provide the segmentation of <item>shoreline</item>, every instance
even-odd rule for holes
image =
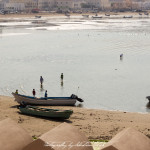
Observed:
[[[68,120],[60,120],[44,118],[40,118],[21,114],[17,108],[18,103],[14,101],[14,98],[7,96],[0,96],[0,120],[7,119],[5,118],[10,118],[12,119],[25,129],[30,135],[34,137],[38,137],[51,129],[64,122],[68,123],[74,126],[79,129],[79,131],[85,134],[88,138],[88,139],[109,140],[122,130],[125,128],[132,127],[137,130],[143,133],[150,138],[150,129],[149,125],[150,121],[150,114],[136,113],[127,112],[113,111],[94,109],[82,108],[78,107],[62,106],[46,106],[48,108],[67,109],[72,109],[74,113],[71,116]],[[41,106],[41,107],[45,107],[45,106]]]
[[[80,13],[82,14],[77,13],[69,13],[70,15],[70,17],[65,16],[65,14],[61,13],[63,14],[59,13],[50,13],[46,12],[48,13],[31,13],[15,14],[6,14],[4,15],[0,14],[0,19],[4,19],[13,18],[11,19],[18,18],[28,18],[37,16],[46,17],[57,17],[55,18],[60,17],[70,18],[73,17],[79,17],[83,18],[83,16],[81,15],[89,15],[89,19],[90,18],[93,16],[95,16],[95,13]],[[133,16],[133,19],[135,16],[135,18],[139,17],[140,18],[145,17],[143,18],[148,18],[149,16],[144,14],[142,11],[142,15],[138,15],[140,14],[137,12],[117,12],[119,13],[111,12],[100,12],[96,14],[99,16],[103,16],[103,18],[114,18],[118,17],[116,18],[120,17],[123,18],[123,16]],[[106,14],[108,14],[111,16],[106,16]],[[36,19],[40,19],[40,18],[36,18]],[[84,18],[87,19],[88,19],[88,18]]]
[[[128,111],[124,110],[126,111],[122,110],[108,109],[95,108],[89,108],[82,106],[84,107],[76,106],[77,105],[73,106],[75,109],[76,108],[86,109],[85,110],[87,109],[88,110],[91,109],[89,110],[102,111],[109,111],[114,112],[127,113],[131,113],[144,114],[149,114],[150,112],[134,112]],[[12,96],[0,95],[0,97],[6,97],[14,99],[14,97]],[[147,100],[147,105],[149,102]],[[68,106],[64,106],[64,107],[68,107],[70,106]],[[57,106],[52,106],[53,107],[57,107]],[[59,107],[63,107],[61,106],[58,106]],[[19,105],[17,102],[16,103]],[[69,107],[72,107],[72,106],[71,106]],[[84,102],[83,101],[83,103],[84,103]],[[82,104],[82,103],[81,102],[81,104]],[[43,107],[43,106],[42,105],[42,107]],[[45,105],[45,107],[46,107],[46,106]],[[49,107],[50,107],[50,106],[49,105]],[[149,107],[149,109],[150,109],[150,108]],[[149,105],[150,105],[150,104],[149,104]]]

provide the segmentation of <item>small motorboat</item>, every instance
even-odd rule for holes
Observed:
[[[65,16],[70,17],[70,14],[65,14]]]
[[[35,16],[35,18],[41,18],[41,16]]]
[[[71,106],[75,105],[76,101],[83,102],[83,100],[77,96],[73,94],[69,97],[42,97],[38,98],[36,97],[23,95],[14,93],[11,94],[15,97],[15,102],[16,100],[19,104],[23,104],[21,103],[23,102],[29,105],[50,105],[65,106]]]
[[[101,16],[92,16],[92,19],[101,19],[103,17]]]
[[[89,15],[81,15],[85,18],[89,18]]]
[[[142,16],[142,13],[139,13],[140,16]]]
[[[105,14],[105,16],[110,16],[110,14]]]
[[[150,14],[147,12],[143,13],[148,16]]]
[[[122,18],[133,18],[133,16],[125,16]]]
[[[24,114],[35,116],[43,117],[54,118],[68,119],[73,112],[72,110],[68,110],[52,109],[44,108],[33,106],[28,105],[26,106],[22,106],[22,105],[18,107],[21,113]]]

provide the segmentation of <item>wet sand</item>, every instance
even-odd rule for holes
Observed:
[[[41,118],[30,116],[20,114],[19,111],[16,106],[19,105],[14,100],[12,97],[0,96],[0,120],[2,120],[6,118],[10,118],[17,122],[18,124],[28,131],[28,133],[32,136],[38,137],[44,133],[55,127],[63,122],[66,122],[74,126],[80,130],[82,132],[90,139],[98,139],[109,140],[119,132],[123,129],[128,127],[132,127],[148,136],[150,139],[150,114],[133,113],[116,111],[110,111],[100,110],[90,109],[75,107],[70,107],[66,106],[64,107],[60,106],[56,106],[54,107],[48,106],[48,108],[68,109],[72,109],[74,112],[70,118],[71,119],[65,120],[57,120],[45,118]]]

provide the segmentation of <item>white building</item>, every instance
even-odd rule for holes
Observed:
[[[5,9],[8,10],[17,11],[21,11],[25,10],[25,4],[23,3],[12,3],[14,2],[10,3],[11,2],[5,4]]]
[[[55,0],[38,0],[38,8],[41,10],[48,10],[52,9],[55,5]]]
[[[109,0],[101,0],[101,6],[102,10],[110,10],[111,6],[111,4]]]
[[[87,4],[91,5],[92,7],[101,8],[101,0],[86,0]]]
[[[73,9],[81,9],[83,3],[85,3],[85,0],[72,0],[73,2]]]

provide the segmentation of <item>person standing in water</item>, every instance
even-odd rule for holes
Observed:
[[[18,94],[18,90],[16,90],[15,94]]]
[[[47,94],[47,89],[45,92],[45,97],[46,99],[48,95]]]
[[[120,60],[124,59],[123,58],[123,54],[120,54]]]
[[[44,80],[42,76],[40,76],[40,80],[41,86],[43,84]]]
[[[61,75],[61,80],[63,80],[63,76],[64,77],[62,72]]]
[[[36,93],[34,88],[32,92],[32,93],[35,98]]]

